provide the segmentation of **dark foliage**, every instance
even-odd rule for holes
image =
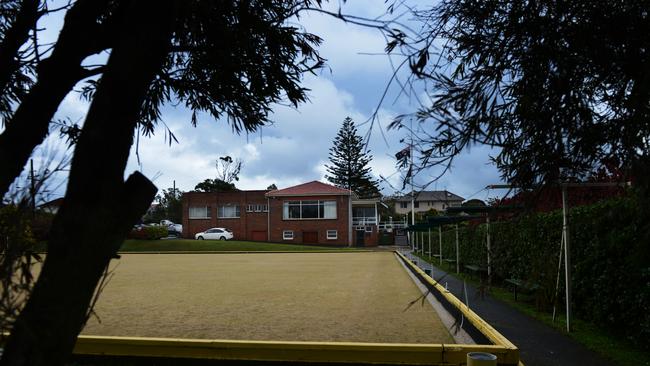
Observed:
[[[196,185],[194,190],[198,192],[225,192],[234,191],[238,190],[234,183],[228,183],[223,181],[219,179],[207,179],[201,182]]]
[[[648,166],[650,147],[650,19],[647,1],[487,1],[444,0],[426,11],[415,13],[425,28],[413,42],[399,34],[392,37],[393,48],[400,46],[408,55],[413,75],[430,82],[432,103],[419,109],[415,115],[430,133],[419,137],[424,156],[421,168],[436,166],[449,167],[456,156],[474,144],[484,144],[498,148],[493,159],[505,180],[521,186],[554,183],[567,177],[582,179],[608,163],[625,174],[631,170],[640,177],[641,166]],[[393,127],[402,126],[403,116],[394,121]]]
[[[330,149],[329,158],[331,165],[326,165],[328,174],[325,178],[333,184],[339,187],[352,190],[360,197],[375,197],[381,195],[377,186],[377,181],[372,178],[370,174],[371,169],[368,165],[372,159],[369,151],[365,151],[362,138],[358,135],[357,130],[352,119],[348,116],[343,122],[342,126],[334,140],[333,145]]]

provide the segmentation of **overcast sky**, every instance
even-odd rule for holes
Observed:
[[[383,53],[385,40],[378,31],[344,23],[327,15],[313,13],[302,16],[300,22],[307,30],[320,36],[325,40],[319,52],[327,59],[327,67],[317,76],[306,76],[303,85],[310,89],[308,103],[299,106],[298,110],[282,106],[276,106],[272,115],[273,125],[265,127],[258,133],[249,135],[235,135],[224,121],[215,121],[204,114],[195,129],[190,123],[190,112],[185,108],[168,106],[163,109],[163,121],[172,131],[179,141],[169,146],[162,127],[152,138],[141,138],[138,148],[139,162],[133,149],[125,175],[139,169],[161,189],[171,187],[174,180],[182,191],[192,190],[197,183],[207,178],[215,178],[215,161],[220,156],[228,155],[243,160],[243,167],[237,187],[241,189],[263,189],[273,183],[281,188],[313,180],[324,180],[329,148],[344,118],[349,116],[357,123],[362,134],[367,133],[370,125],[364,124],[377,106],[392,73],[389,59],[383,55],[367,55]],[[387,177],[390,184],[382,183],[382,193],[393,194],[392,186],[402,188],[400,181],[403,173],[397,171],[394,154],[406,146],[398,141],[406,136],[404,131],[385,130],[393,115],[415,111],[417,104],[406,96],[397,99],[394,88],[381,107],[380,123],[374,125],[370,135],[369,148],[374,158],[371,164],[373,175]],[[480,190],[488,184],[500,182],[498,171],[489,162],[490,150],[484,147],[475,147],[457,160],[451,172],[438,181],[429,185],[429,189],[446,189],[463,197],[485,199],[488,193]],[[82,121],[88,106],[75,92],[67,96],[57,113],[57,118],[69,118],[73,121]],[[374,17],[383,14],[385,7],[384,1],[368,1],[354,0],[343,5],[343,12]],[[55,39],[61,23],[61,17],[51,17],[41,23],[50,29],[43,36]],[[419,183],[429,182],[438,172],[431,171],[420,174],[415,180]],[[54,195],[64,195],[65,184]],[[431,130],[435,127],[429,123],[421,127]],[[58,140],[57,133],[49,140]],[[338,2],[328,6],[338,8]]]

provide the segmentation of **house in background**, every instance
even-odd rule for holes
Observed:
[[[460,206],[465,199],[462,197],[445,190],[443,191],[424,191],[414,192],[414,210],[416,213],[429,211],[430,209],[434,209],[437,211],[444,211],[446,208]],[[411,193],[398,197],[395,199],[395,211],[399,214],[407,214],[411,212],[411,202],[412,200]]]
[[[210,193],[190,192],[183,195],[183,237],[193,238],[196,233],[212,227],[223,227],[233,231],[235,240],[264,241],[303,244],[362,246],[377,246],[378,238],[377,224],[379,220],[377,209],[378,200],[360,200],[349,190],[316,181],[271,191],[261,190]]]

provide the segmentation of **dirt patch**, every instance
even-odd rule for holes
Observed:
[[[95,309],[101,320],[91,318],[82,334],[95,335],[256,340],[335,341],[405,343],[453,343],[452,338],[428,302],[415,305],[406,310],[407,304],[422,294],[391,252],[368,253],[209,254],[126,254],[111,264],[115,274],[102,295]]]

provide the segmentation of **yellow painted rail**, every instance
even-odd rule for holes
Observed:
[[[491,345],[426,344],[323,342],[240,341],[228,340],[214,340],[89,336],[80,336],[74,350],[76,355],[94,355],[187,358],[239,360],[346,363],[371,363],[425,365],[457,365],[464,364],[467,352],[489,352],[497,355],[500,364],[517,365],[518,361],[510,351],[501,346]]]
[[[462,312],[466,319],[470,321],[474,326],[492,342],[496,345],[502,346],[507,349],[518,354],[518,348],[481,318],[473,311],[461,301],[423,271],[407,258],[398,252],[395,252],[398,256],[404,260],[407,265],[422,276],[429,284],[434,286],[436,290],[442,294],[445,298],[448,301]]]

